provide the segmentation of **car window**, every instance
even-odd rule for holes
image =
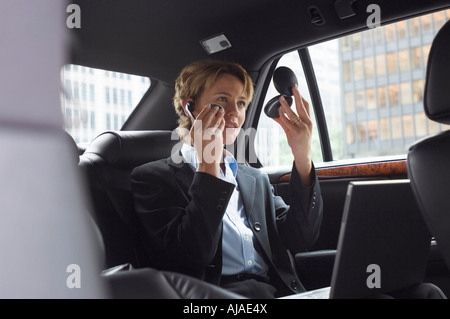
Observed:
[[[286,139],[286,136],[281,126],[272,119],[268,117],[262,112],[260,118],[255,138],[255,151],[261,163],[267,167],[273,167],[288,166],[292,165],[293,159],[292,153]],[[277,67],[283,66],[287,66],[295,73],[298,80],[298,85],[300,92],[305,100],[309,102],[311,117],[314,124],[315,122],[315,118],[312,106],[311,99],[303,70],[298,53],[294,51],[283,56],[278,62]],[[322,155],[317,127],[314,125],[312,142],[311,155],[314,162],[318,162],[322,161]],[[271,80],[265,99],[264,106],[272,98],[280,94],[275,88]]]
[[[320,92],[328,129],[333,156],[333,160],[342,160],[354,158],[369,158],[381,156],[402,156],[406,154],[410,145],[415,141],[427,135],[447,130],[449,126],[429,121],[423,112],[423,95],[428,54],[435,35],[446,21],[450,19],[450,9],[375,28],[312,46],[308,48]],[[258,139],[255,148],[263,166],[273,166],[284,162],[284,153],[276,150],[286,148],[285,139],[274,137],[267,146],[257,145],[266,141]],[[313,160],[317,162],[321,161],[320,155],[316,154],[321,145],[315,139],[312,146]],[[300,86],[302,93],[310,99],[306,88],[302,88],[302,83],[306,83],[302,78]],[[291,57],[298,53],[294,52],[282,58],[280,64]],[[267,122],[265,115],[261,115],[260,124]],[[271,150],[269,158],[264,152],[264,147]],[[270,98],[276,94],[271,93],[265,98]],[[279,157],[278,161],[272,158]]]
[[[64,116],[64,128],[74,139],[78,143],[89,143],[100,133],[107,130],[119,130],[150,87],[151,82],[150,78],[70,64],[63,67],[61,73],[62,84],[63,88],[61,96],[62,111]]]

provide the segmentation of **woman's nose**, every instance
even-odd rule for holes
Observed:
[[[237,113],[238,109],[238,103],[236,102],[229,102],[224,106],[225,114],[230,115],[228,114],[233,114]]]

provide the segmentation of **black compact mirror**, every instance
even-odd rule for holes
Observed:
[[[278,109],[281,105],[279,100],[282,94],[291,106],[293,101],[292,94],[293,96],[292,87],[299,84],[296,76],[290,68],[286,67],[280,67],[275,70],[273,77],[273,82],[276,89],[280,94],[268,101],[264,109],[266,115],[271,118],[275,118],[279,117]]]

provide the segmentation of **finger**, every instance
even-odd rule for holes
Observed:
[[[219,120],[217,126],[213,126],[208,128],[204,131],[204,138],[207,140],[214,140],[218,138],[222,138],[223,131],[225,128],[225,120],[222,118],[223,119]]]
[[[224,112],[223,108],[219,108],[215,107],[217,109],[218,109],[215,115],[215,116],[212,121],[213,121],[213,126],[218,127],[220,130],[220,126],[222,125],[222,121],[224,126],[225,124],[224,116]]]
[[[210,105],[205,105],[201,110],[196,118],[197,119],[205,120],[207,116],[212,110],[209,106]]]
[[[217,129],[221,132],[223,132],[223,131],[225,128],[225,118],[224,120],[223,115],[220,120],[220,122]]]
[[[284,123],[281,118],[285,116],[283,110],[280,108],[278,109],[279,117],[275,118],[272,119],[275,121],[284,129]]]
[[[215,118],[218,113],[223,115],[223,109],[218,109],[220,108],[216,107],[211,108],[209,104],[204,107],[203,108],[198,115],[196,120],[197,120],[202,123],[201,127],[206,128],[212,126],[216,126],[217,122],[218,122]]]
[[[293,86],[292,89],[295,101],[296,107],[296,109],[300,118],[306,123],[311,122],[310,115],[309,103],[301,96],[297,86]]]
[[[211,108],[207,105],[203,107],[197,115],[196,119],[194,121],[190,131],[191,139],[193,141],[200,141],[202,140],[204,136],[204,132],[210,124],[211,122],[212,116],[210,115],[211,111]]]
[[[298,117],[293,111],[292,113],[294,114],[295,118],[292,120],[284,114],[280,116],[280,121],[282,122],[286,129],[292,130],[293,129],[298,128],[298,125],[292,122],[299,118]],[[284,110],[282,110],[280,111],[284,113]]]
[[[286,115],[286,114],[282,108],[280,107],[278,110],[280,116],[278,118],[274,118],[275,121],[280,124],[286,134],[287,134],[294,129],[298,127],[294,124],[292,122]]]
[[[309,117],[310,113],[309,106],[309,104],[303,97],[300,93],[300,92],[297,86],[295,84],[292,88],[292,91],[295,99],[295,97],[297,98],[296,101],[301,101],[297,104],[300,105],[302,105],[305,109],[305,110]]]
[[[281,108],[284,114],[284,117],[286,117],[291,121],[295,120],[298,116],[297,115],[291,108],[284,96],[281,96],[280,99]]]

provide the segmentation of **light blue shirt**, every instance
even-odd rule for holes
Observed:
[[[223,217],[222,256],[222,275],[232,275],[240,273],[249,273],[264,276],[267,274],[268,266],[254,248],[253,243],[253,233],[250,228],[246,217],[242,200],[239,191],[239,186],[236,179],[237,169],[237,163],[234,157],[229,153],[224,158],[225,173],[221,172],[220,178],[236,186],[230,199],[225,213]],[[189,164],[192,169],[196,172],[198,165],[197,155],[194,148],[184,142],[181,151],[184,162]]]

